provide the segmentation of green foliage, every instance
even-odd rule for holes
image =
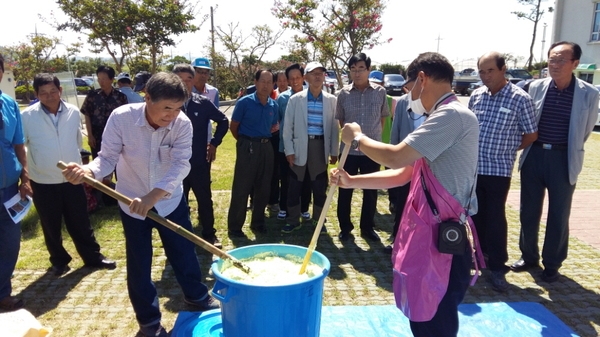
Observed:
[[[380,31],[382,27],[381,16],[385,8],[385,0],[343,0],[322,2],[314,0],[293,0],[281,1],[277,0],[272,11],[280,20],[282,27],[294,29],[302,34],[295,37],[295,41],[310,43],[315,52],[313,59],[326,60],[336,73],[340,73],[340,64],[346,64],[351,56],[366,49],[370,49],[382,43]]]
[[[31,85],[27,84],[28,85],[22,85],[15,87],[15,93],[16,99],[29,101],[33,96],[33,88]]]
[[[190,59],[189,61],[186,57],[177,55],[179,56],[174,56],[174,57],[166,61],[166,70],[170,72],[172,71],[175,65],[180,64],[190,64]]]
[[[383,63],[385,64],[380,64],[378,68],[385,74],[405,74],[405,68],[403,65],[397,64]]]
[[[77,94],[80,95],[85,95],[89,93],[92,88],[89,86],[77,86]]]
[[[106,64],[99,58],[83,58],[85,59],[80,59],[76,61],[72,65],[72,69],[77,77],[87,76],[91,76],[95,74],[97,68],[101,65]]]
[[[68,16],[67,22],[59,22],[55,20],[54,26],[59,30],[69,30],[86,34],[94,52],[106,51],[114,61],[117,72],[121,72],[126,59],[133,53],[136,48],[147,47],[151,62],[151,71],[155,72],[164,46],[172,46],[176,43],[170,36],[198,30],[198,27],[192,24],[194,7],[186,0],[125,0],[113,1],[81,0],[57,0],[58,7]]]

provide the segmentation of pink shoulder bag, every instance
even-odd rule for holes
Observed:
[[[410,192],[402,216],[399,230],[395,239],[392,257],[393,269],[393,288],[397,307],[412,321],[423,322],[431,320],[435,314],[439,304],[446,293],[453,255],[439,252],[437,246],[439,225],[442,220],[451,220],[460,222],[459,217],[465,219],[472,234],[471,254],[475,263],[476,271],[471,283],[473,285],[478,274],[478,260],[483,261],[474,225],[466,210],[460,204],[439,182],[433,174],[423,158],[414,163]],[[426,190],[436,192],[428,194],[437,209],[437,215],[433,212],[427,199]],[[475,251],[479,255],[475,259]]]

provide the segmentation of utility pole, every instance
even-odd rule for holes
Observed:
[[[543,65],[542,65],[544,58],[545,41],[546,33],[547,23],[544,23],[542,40],[541,43],[541,49],[540,68],[540,75],[541,77],[541,72],[543,68]]]
[[[442,37],[441,39],[440,34],[438,34],[438,36],[436,40],[437,40],[437,51],[435,52],[439,53],[439,48],[440,40],[442,40]]]
[[[213,9],[212,5],[210,8],[211,18],[211,41],[212,45],[211,50],[211,59],[213,70],[214,81],[213,85],[218,88],[217,77],[216,67],[215,60],[215,47],[214,30]]]

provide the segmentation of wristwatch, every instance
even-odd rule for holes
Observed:
[[[352,140],[350,148],[353,150],[361,151],[359,149],[359,145],[360,139],[365,135],[361,133],[361,134],[358,135]]]

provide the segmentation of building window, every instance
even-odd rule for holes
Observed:
[[[593,82],[594,73],[579,73],[579,79],[580,79],[588,83],[592,84]]]
[[[590,40],[593,41],[600,41],[600,2],[596,2],[594,5],[594,9],[593,24],[591,36]]]

